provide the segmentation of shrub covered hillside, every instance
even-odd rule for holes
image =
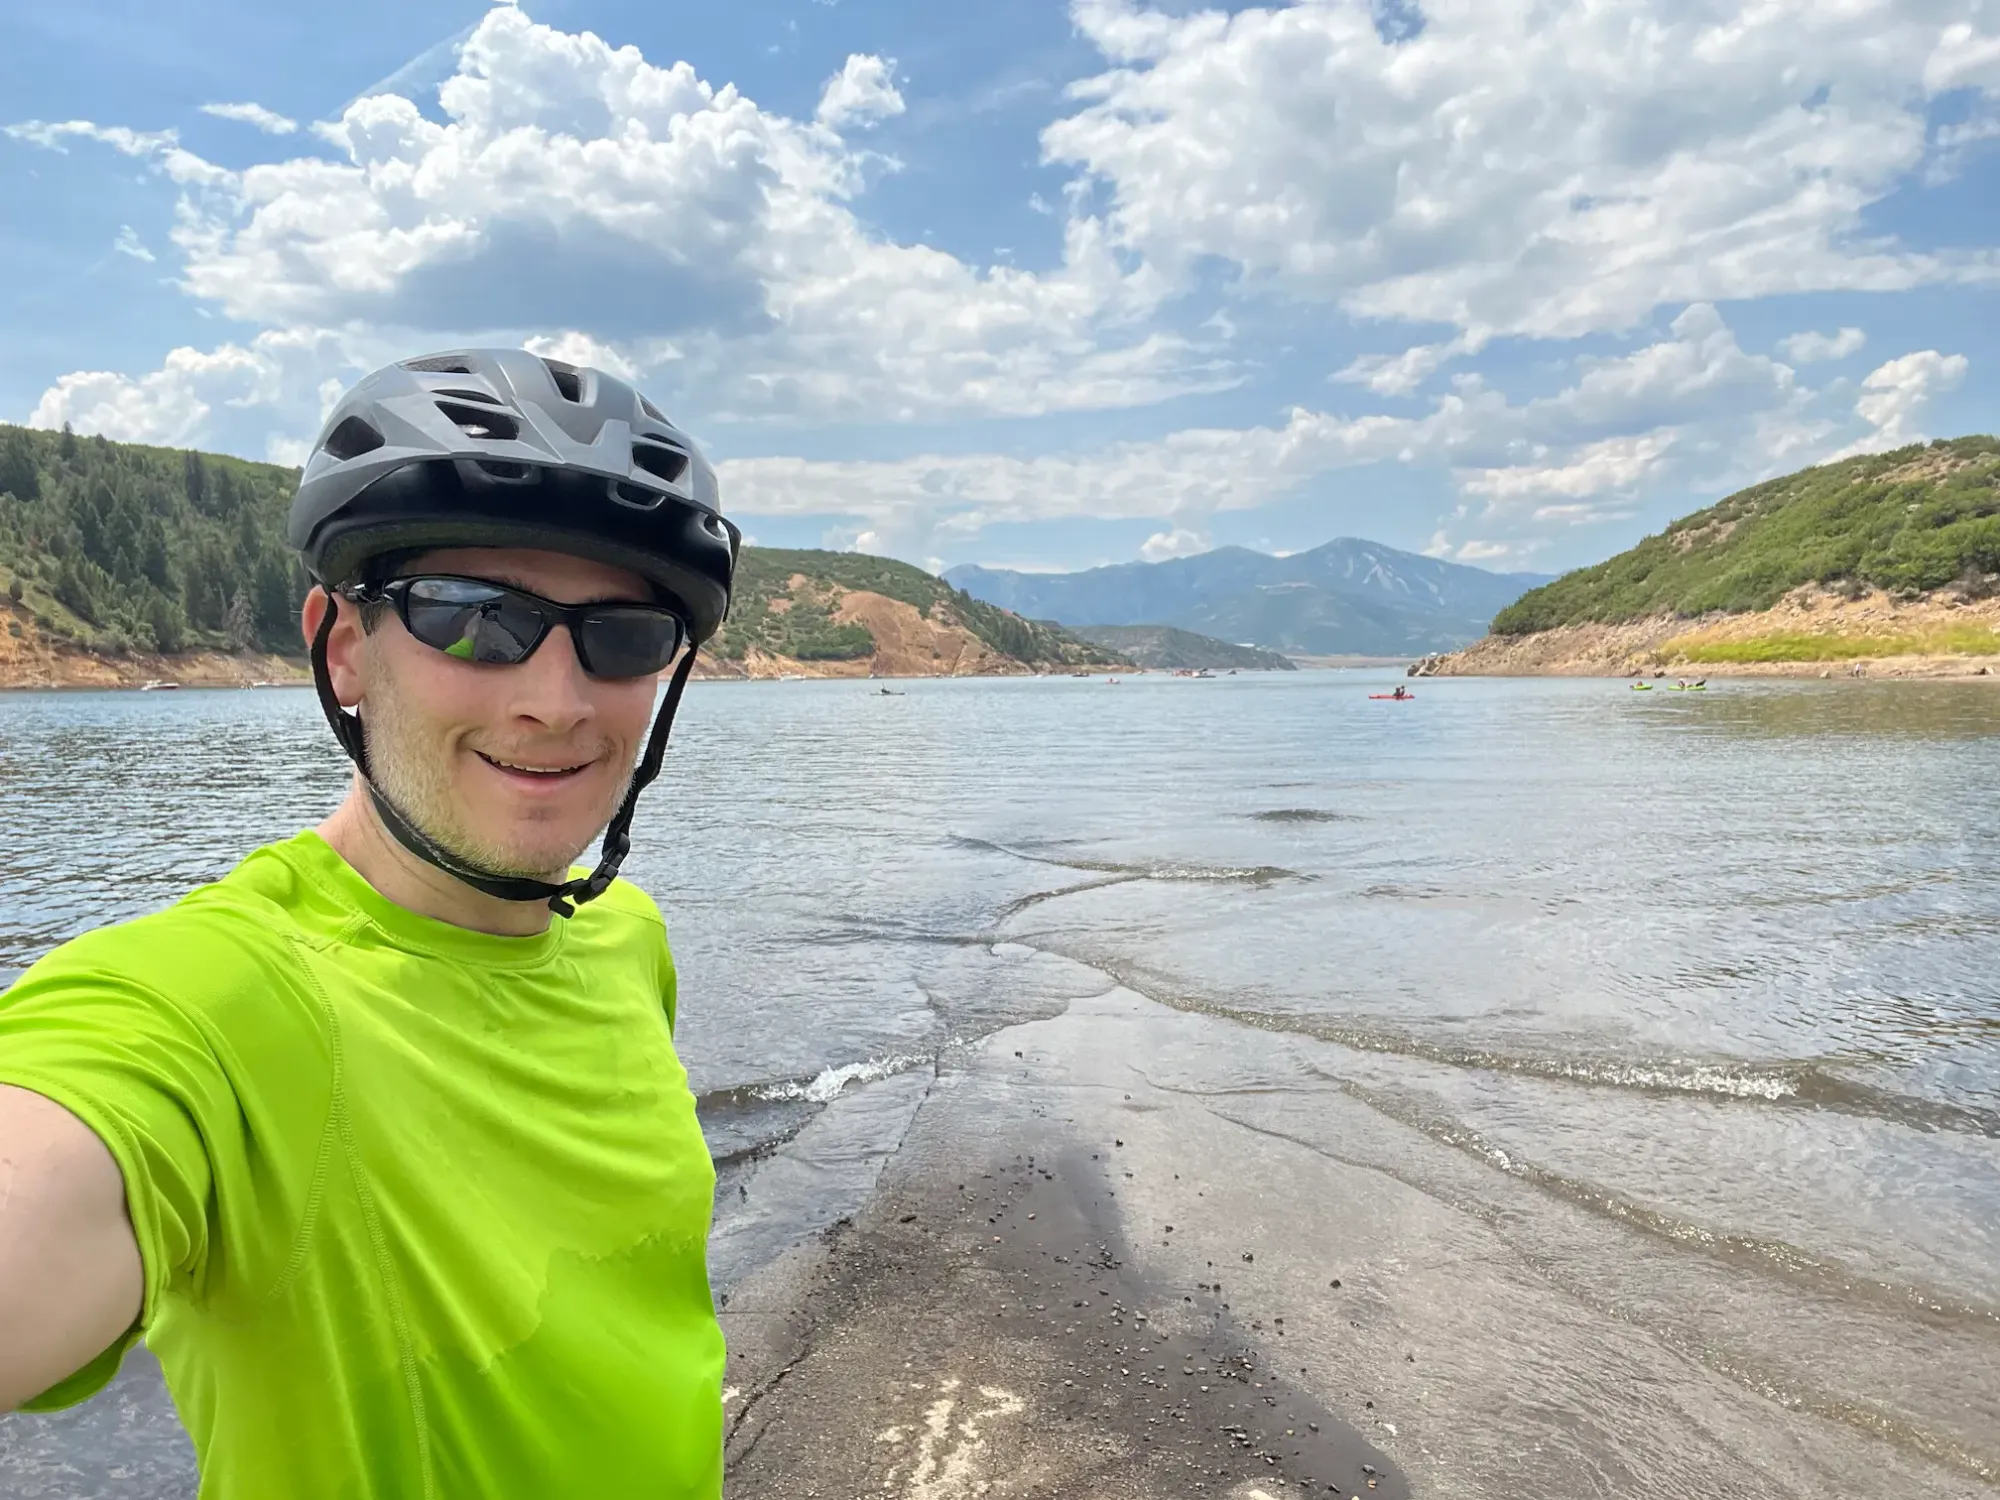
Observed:
[[[1031,621],[972,598],[923,570],[902,562],[859,553],[745,547],[740,558],[732,614],[710,649],[725,661],[741,661],[752,648],[800,661],[851,661],[871,656],[877,644],[865,625],[835,618],[842,600],[851,592],[872,593],[910,606],[928,620],[961,626],[997,653],[1031,667],[1118,665],[1123,658],[1045,623]]]
[[[54,640],[113,654],[131,649],[177,652],[199,646],[299,652],[298,611],[308,583],[283,542],[283,525],[297,471],[236,459],[0,425],[0,584]]]
[[[1975,435],[1845,460],[1756,485],[1680,521],[1621,555],[1529,592],[1494,618],[1495,635],[1522,635],[1567,624],[1620,622],[1667,614],[1684,616],[1769,609],[1791,590],[1805,584],[1884,590],[1906,597],[1953,585],[1970,596],[2000,590],[2000,439]]]

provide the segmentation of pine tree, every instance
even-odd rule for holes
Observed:
[[[251,603],[247,594],[239,588],[228,606],[223,629],[224,637],[229,650],[239,652],[248,648],[253,636],[253,616]]]

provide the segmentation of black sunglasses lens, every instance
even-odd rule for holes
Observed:
[[[659,673],[674,658],[683,641],[683,625],[677,617],[659,610],[608,608],[585,615],[577,631],[577,652],[586,671],[599,678],[630,678]]]
[[[508,590],[470,580],[435,578],[412,580],[406,592],[404,618],[410,633],[423,643],[456,658],[476,663],[512,665],[525,659],[546,631],[547,621],[535,604]]]

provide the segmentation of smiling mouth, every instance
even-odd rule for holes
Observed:
[[[487,764],[506,773],[553,781],[574,775],[588,768],[591,762],[562,766],[544,766],[530,765],[504,760],[475,751]]]

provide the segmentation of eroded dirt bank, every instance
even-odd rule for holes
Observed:
[[[2000,672],[2000,650],[1893,650],[1889,643],[1943,642],[1951,632],[2000,632],[2000,598],[1965,601],[1944,594],[1900,602],[1879,591],[1851,599],[1823,589],[1799,589],[1765,612],[1697,617],[1665,616],[1616,624],[1579,624],[1518,636],[1489,636],[1465,649],[1428,660],[1421,675],[1457,676],[1623,676],[1664,671],[1669,675],[1818,677],[1822,676],[1913,677],[1990,676]],[[1693,661],[1688,654],[1702,647],[1800,636],[1877,641],[1885,654],[1854,656],[1843,650],[1812,660],[1731,662]]]

